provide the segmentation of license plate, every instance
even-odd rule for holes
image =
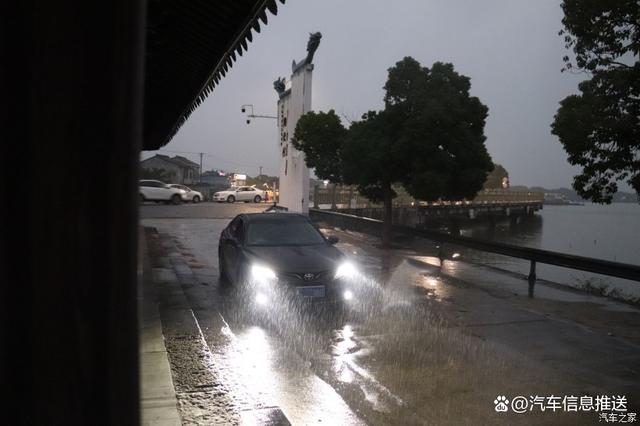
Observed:
[[[325,297],[325,286],[306,286],[304,287],[297,287],[297,294],[303,297],[320,298]]]

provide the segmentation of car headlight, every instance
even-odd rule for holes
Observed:
[[[251,276],[253,280],[259,283],[264,284],[268,283],[276,279],[277,277],[274,271],[268,267],[254,264],[251,268]]]
[[[335,276],[335,278],[353,278],[357,276],[358,272],[355,266],[350,262],[344,262],[338,267]]]

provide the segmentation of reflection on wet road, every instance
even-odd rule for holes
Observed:
[[[176,220],[146,219],[142,223],[172,236],[193,265],[202,265],[193,272],[207,285],[194,312],[210,351],[218,375],[223,378],[234,400],[256,407],[279,407],[292,424],[578,424],[586,420],[583,414],[568,416],[559,412],[553,416],[534,414],[517,417],[496,417],[492,402],[496,395],[579,394],[596,391],[598,379],[577,378],[568,371],[552,370],[560,361],[525,354],[533,347],[530,339],[513,337],[514,343],[504,341],[502,334],[486,329],[487,325],[509,324],[524,333],[528,326],[550,322],[547,314],[541,314],[525,300],[497,308],[496,301],[515,296],[506,289],[480,291],[439,273],[437,258],[398,251],[384,252],[341,233],[338,247],[356,261],[362,273],[359,295],[345,310],[330,305],[300,306],[274,302],[258,312],[246,301],[220,289],[217,280],[217,241],[227,219]],[[638,390],[628,383],[613,380],[600,383],[607,391],[631,393]],[[456,262],[444,266],[455,277]],[[622,354],[629,356],[628,348]]]

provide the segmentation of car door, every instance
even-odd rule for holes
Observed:
[[[248,189],[247,187],[240,187],[239,189],[238,196],[238,200],[241,201],[247,201],[249,196]]]
[[[145,180],[141,180],[139,183],[140,188],[140,192],[144,197],[146,199],[152,199],[152,188],[150,182]]]
[[[161,188],[162,184],[160,182],[156,181],[150,181],[148,184],[149,187],[150,199],[154,200],[158,200],[162,199],[162,192]]]
[[[258,193],[254,187],[248,187],[247,196],[247,200],[252,201]]]
[[[157,199],[162,200],[169,200],[173,194],[174,192],[173,188],[172,188],[165,184],[161,182],[157,182],[156,187],[157,195]]]

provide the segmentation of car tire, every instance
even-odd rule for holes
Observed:
[[[182,201],[181,196],[178,194],[174,194],[173,196],[172,194],[171,200],[170,200],[172,204],[177,205],[181,203]]]
[[[145,198],[143,194],[140,194],[139,197],[141,203],[144,203],[145,202]]]
[[[196,196],[193,197],[192,202],[195,203],[199,203],[200,201],[200,197],[196,195]]]
[[[260,195],[256,195],[253,200],[254,203],[259,203],[263,200],[262,199]]]
[[[235,201],[235,197],[233,195],[229,195],[227,198],[227,202],[230,203],[234,203]]]

